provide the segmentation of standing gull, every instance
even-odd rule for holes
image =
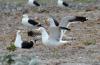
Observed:
[[[32,19],[29,18],[27,14],[24,14],[22,20],[22,24],[28,27],[31,27],[33,29],[37,27],[37,26],[41,26],[41,24]]]
[[[28,0],[28,5],[33,6],[33,7],[37,6],[37,7],[41,5],[35,0]]]
[[[27,14],[24,14],[22,20],[22,24],[26,26],[31,28],[32,29],[36,29],[37,27],[41,26],[41,24],[32,19],[29,18]],[[28,35],[31,36],[32,32],[30,31],[28,31]]]
[[[62,0],[58,0],[58,4],[57,2],[58,6],[63,7],[68,7],[69,5],[69,4]]]
[[[24,41],[21,39],[20,30],[18,30],[16,34],[15,44],[14,42],[15,47],[28,49],[33,47],[34,44],[33,41],[27,42],[29,41]]]

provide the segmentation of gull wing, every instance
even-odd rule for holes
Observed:
[[[61,32],[59,28],[60,27],[50,27],[49,30],[49,39],[51,40],[55,40],[59,41]]]
[[[69,21],[70,23],[70,20],[75,18],[75,16],[67,16],[62,18],[60,23],[59,26],[62,27],[67,27],[67,29],[70,24]]]

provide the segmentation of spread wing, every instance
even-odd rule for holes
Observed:
[[[49,30],[49,39],[55,40],[59,41],[61,32],[59,28],[57,27],[50,27]]]
[[[69,22],[72,22],[69,20],[76,18],[73,16],[67,16],[62,18],[60,23],[59,26],[62,27],[67,27],[67,29],[70,24]]]

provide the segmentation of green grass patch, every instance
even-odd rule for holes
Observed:
[[[9,52],[17,50],[16,49],[16,48],[14,44],[11,44],[5,48],[9,51]]]
[[[82,41],[82,44],[87,45],[85,46],[91,45],[95,45],[96,44],[96,40],[84,40],[86,41]]]

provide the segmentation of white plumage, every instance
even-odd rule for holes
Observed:
[[[21,45],[22,41],[23,42],[21,38],[20,31],[19,29],[16,34],[16,37],[14,45],[19,48],[23,47]]]
[[[22,20],[22,24],[26,26],[33,27],[32,25],[28,23],[29,18],[27,14],[24,14]]]

